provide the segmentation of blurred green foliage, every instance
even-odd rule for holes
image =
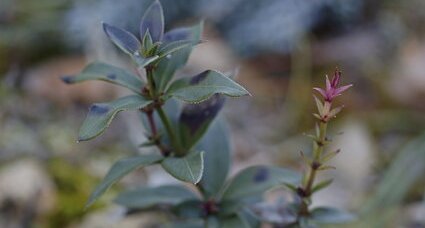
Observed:
[[[61,158],[54,158],[48,161],[47,166],[49,172],[52,176],[53,180],[56,185],[58,194],[56,207],[49,216],[45,219],[44,223],[45,227],[65,227],[82,219],[84,215],[104,206],[101,202],[96,204],[92,207],[84,211],[84,206],[92,190],[98,181],[98,179],[92,176],[83,168],[76,164],[73,164]]]
[[[0,43],[0,74],[4,72],[11,63],[24,63],[37,62],[55,54],[63,52],[66,45],[63,44],[64,16],[73,1],[67,0],[2,0],[0,3],[0,32],[1,36]]]

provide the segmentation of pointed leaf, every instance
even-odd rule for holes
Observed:
[[[98,62],[94,62],[85,67],[85,69],[79,74],[75,76],[66,76],[62,77],[63,81],[68,84],[72,84],[90,80],[100,80],[108,82],[125,87],[126,87],[136,93],[141,93],[141,90],[144,86],[144,84],[140,78],[133,74],[128,72],[123,69],[104,63]]]
[[[324,188],[325,188],[330,185],[333,181],[333,179],[328,179],[320,182],[311,189],[312,193],[316,192]]]
[[[156,145],[155,141],[146,141],[142,143],[137,147],[151,147]]]
[[[180,41],[176,41],[165,44],[159,48],[159,58],[162,58],[184,48],[190,47],[193,46],[194,41],[188,40],[178,40]]]
[[[356,219],[356,217],[352,214],[348,212],[336,208],[324,207],[320,207],[313,209],[311,212],[310,218],[316,222],[323,223],[345,223],[350,222]]]
[[[222,118],[217,118],[219,119],[214,120],[207,132],[201,140],[195,147],[196,149],[200,150],[205,151],[204,164],[204,170],[203,177],[200,182],[200,185],[207,196],[210,197],[218,193],[223,186],[228,174],[231,161],[231,155],[230,136],[227,128]]]
[[[193,152],[188,154],[184,157],[168,157],[162,161],[161,165],[169,174],[182,181],[189,182],[195,184],[199,182],[202,176],[204,159],[203,160],[204,152]]]
[[[114,44],[118,46],[119,48],[125,52],[130,55],[134,55],[139,52],[141,48],[141,44],[135,36],[129,32],[120,28],[110,25],[106,23],[103,23],[103,27],[104,31],[106,34]]]
[[[159,155],[154,154],[150,155],[142,155],[135,157],[124,159],[117,162],[110,169],[105,177],[102,181],[96,188],[91,195],[86,205],[87,208],[91,205],[115,183],[127,174],[134,170],[135,170],[141,167],[151,165],[160,161],[164,158]]]
[[[160,57],[156,55],[151,57],[146,57],[148,58],[142,57],[140,54],[138,55],[133,56],[133,59],[136,63],[139,68],[143,68],[148,65],[155,61]]]
[[[144,51],[149,51],[153,46],[153,41],[151,36],[149,30],[147,30],[142,40],[142,44]]]
[[[173,208],[173,214],[179,217],[180,218],[189,219],[198,218],[203,215],[205,214],[205,213],[201,199],[191,199],[193,200],[189,200],[185,201],[178,205]]]
[[[166,186],[152,187],[144,187],[133,190],[127,191],[120,194],[115,200],[117,204],[133,209],[146,209],[154,206],[161,205],[176,205],[184,201],[189,200],[197,199],[196,195],[186,187],[177,185],[164,185]]]
[[[164,18],[162,6],[158,0],[155,0],[148,8],[145,12],[142,18],[140,26],[140,36],[142,40],[145,35],[145,34],[148,29],[151,36],[154,43],[157,42],[161,41],[164,33]]]
[[[327,162],[337,155],[338,154],[339,154],[341,150],[339,149],[337,149],[337,150],[329,152],[324,155],[321,160],[322,160],[322,164],[326,163]]]
[[[282,185],[287,183],[296,185],[299,184],[301,178],[299,174],[293,171],[281,168],[268,166],[253,166],[245,169],[241,171],[232,179],[223,193],[222,198],[225,200],[237,199],[245,197],[253,196],[261,194],[265,191],[277,186]]]
[[[192,45],[178,50],[170,54],[159,60],[157,69],[154,73],[154,79],[156,84],[159,91],[164,92],[169,83],[173,76],[176,70],[182,67],[186,64],[192,49]],[[165,35],[164,40],[165,44],[172,41],[185,40],[192,40],[194,45],[200,42],[201,35],[203,28],[203,22],[199,23],[199,24],[192,27],[185,28],[181,28],[172,30]],[[182,31],[187,31],[186,35],[182,35]]]
[[[235,82],[229,78],[218,72],[213,70],[209,70],[201,73],[192,78],[191,81],[184,80],[178,80],[171,85],[167,95],[169,95],[190,103],[198,103],[208,99],[215,94],[222,94],[233,97],[237,97],[241,96],[250,95],[248,91],[240,85]]]
[[[322,116],[324,115],[324,110],[325,112],[324,107],[323,103],[317,98],[317,97],[313,95],[313,96],[315,100],[318,111],[321,117]]]
[[[146,106],[152,102],[141,96],[137,95],[131,95],[129,96],[123,97],[111,102],[105,103],[98,103],[94,104],[89,108],[89,112],[79,131],[79,137],[78,141],[85,141],[94,138],[103,133],[105,129],[109,126],[111,122],[118,112],[129,110],[137,110],[142,108]]]
[[[236,228],[234,227],[243,228],[250,228],[250,227],[249,223],[239,216],[235,215],[235,216],[225,218],[221,218],[220,221],[220,228]]]

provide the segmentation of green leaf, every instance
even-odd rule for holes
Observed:
[[[205,228],[204,221],[200,219],[192,219],[194,220],[181,221],[177,221],[170,223],[163,224],[163,225],[159,227],[164,228]]]
[[[320,223],[345,223],[350,222],[355,220],[357,218],[352,214],[350,213],[336,208],[324,207],[320,207],[316,208],[311,211],[310,218],[314,221]]]
[[[192,50],[192,46],[189,46],[184,48],[180,49],[165,57],[159,60],[158,64],[157,69],[154,73],[154,77],[155,83],[159,91],[161,92],[165,91],[176,70],[184,66],[186,63]],[[168,32],[164,35],[164,43],[181,40],[191,40],[194,42],[192,45],[196,44],[200,42],[201,35],[203,28],[203,22],[200,22],[199,24],[192,27],[182,28],[175,29]]]
[[[190,40],[177,40],[179,41],[175,41],[168,43],[167,43],[161,46],[159,50],[159,57],[162,58],[184,48],[191,47],[194,45],[194,41]]]
[[[86,208],[90,206],[115,183],[127,174],[134,170],[138,169],[138,168],[154,164],[155,163],[159,162],[164,158],[160,155],[153,154],[151,155],[142,155],[135,157],[124,159],[117,162],[110,169],[105,177],[92,193],[89,198],[86,204]]]
[[[409,193],[416,185],[420,181],[424,179],[425,167],[425,132],[408,142],[394,158],[387,170],[385,170],[384,175],[379,183],[373,196],[372,195],[364,207],[362,213],[366,216],[373,216],[374,221],[376,219],[377,226],[385,226],[388,217],[386,216],[375,216],[375,213],[382,215],[383,209],[390,209],[401,203],[409,194]]]
[[[229,169],[231,161],[231,157],[230,136],[224,122],[221,118],[217,118],[211,125],[208,131],[195,148],[199,150],[205,151],[204,166],[204,170],[203,177],[199,183],[207,197],[210,197],[218,193],[223,186],[225,181],[228,174]]]
[[[149,141],[146,141],[142,143],[139,145],[137,146],[140,147],[151,147],[156,145],[156,142],[151,140],[147,140]]]
[[[309,219],[305,217],[301,217],[300,219],[299,217],[299,228],[318,228],[316,224],[312,224]],[[293,227],[296,228],[298,228],[298,226]]]
[[[237,228],[235,227],[242,228],[250,228],[250,227],[249,223],[239,216],[235,215],[235,216],[225,218],[221,218],[220,220],[220,224],[221,224],[220,228]]]
[[[330,185],[333,181],[333,179],[328,179],[320,182],[311,189],[312,193],[316,192],[324,188],[325,188]]]
[[[190,219],[191,218],[198,218],[204,215],[203,203],[201,200],[197,199],[191,199],[193,200],[188,200],[181,203],[173,208],[173,214],[174,214],[180,218]]]
[[[199,182],[202,176],[204,167],[204,152],[192,152],[183,157],[168,157],[162,161],[161,165],[168,173],[179,180],[196,184]]]
[[[141,56],[142,55],[136,55],[132,57],[134,58],[133,59],[136,63],[139,68],[142,68],[152,63],[158,59],[160,57],[156,55],[155,56],[147,57],[146,58]]]
[[[176,205],[184,201],[193,199],[197,199],[197,196],[191,191],[187,188],[183,186],[173,185],[164,185],[166,186],[152,187],[144,187],[133,190],[127,191],[120,194],[115,200],[117,204],[133,209],[146,209],[154,206],[161,205]]]
[[[209,228],[218,228],[220,227],[220,223],[219,219],[215,216],[208,216],[206,220],[206,226],[204,227]]]
[[[229,200],[258,195],[269,189],[286,183],[293,184],[299,184],[301,178],[299,174],[293,171],[281,168],[268,166],[253,166],[245,169],[238,173],[230,182],[226,188],[222,196],[223,200]]]
[[[142,40],[143,53],[145,56],[149,56],[150,52],[150,51],[154,46],[151,35],[150,36],[149,30],[147,30]]]
[[[238,217],[246,224],[249,226],[247,227],[258,227],[260,226],[260,222],[256,216],[249,210],[247,208],[243,208],[243,209],[237,212]]]
[[[202,74],[197,75],[190,81],[185,79],[181,80],[178,80],[171,85],[169,91],[166,93],[171,96],[190,103],[198,103],[206,100],[215,94],[222,94],[233,97],[245,96],[250,94],[246,89],[221,73],[212,70],[208,70],[201,73]]]
[[[105,103],[98,103],[94,104],[89,108],[89,112],[79,131],[79,137],[78,141],[84,141],[89,140],[96,137],[104,132],[118,112],[128,110],[137,110],[142,108],[146,106],[152,102],[141,96],[137,95],[130,95],[118,99],[111,102]]]
[[[138,54],[141,48],[141,44],[135,36],[129,32],[120,28],[110,25],[106,23],[103,23],[103,27],[104,31],[113,43],[126,53],[132,56]]]
[[[126,71],[126,70],[104,63],[98,62],[94,62],[85,67],[83,71],[79,74],[75,76],[66,76],[62,77],[63,81],[68,84],[72,84],[90,80],[100,80],[108,82],[125,87],[131,90],[136,93],[140,94],[142,89],[145,85],[143,81],[140,78],[133,74]]]
[[[164,17],[163,10],[161,4],[158,0],[155,0],[147,9],[144,14],[141,21],[140,28],[140,36],[142,40],[145,35],[146,31],[149,31],[150,34],[154,43],[155,42],[161,41],[164,34]]]

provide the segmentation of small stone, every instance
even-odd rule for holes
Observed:
[[[35,213],[45,213],[51,210],[54,206],[56,198],[56,190],[54,184],[42,166],[38,161],[30,159],[26,159],[11,163],[1,169],[0,170],[0,204],[2,205],[7,202],[11,202],[19,208],[27,207],[30,205],[35,207]]]

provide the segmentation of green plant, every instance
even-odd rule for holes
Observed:
[[[332,178],[316,183],[316,177],[319,172],[336,168],[326,164],[339,153],[340,149],[333,151],[326,151],[326,147],[331,141],[327,133],[328,125],[331,120],[342,110],[343,106],[332,108],[334,99],[352,86],[351,84],[345,86],[339,87],[339,83],[341,78],[341,73],[337,68],[331,81],[326,75],[326,85],[325,89],[319,88],[313,88],[321,95],[322,100],[313,95],[317,108],[317,113],[312,114],[318,121],[315,127],[315,135],[308,135],[313,141],[312,155],[310,159],[301,150],[300,154],[304,164],[307,168],[303,175],[302,181],[298,185],[284,184],[294,193],[295,197],[294,202],[278,205],[274,208],[266,207],[254,207],[254,212],[263,220],[286,227],[315,227],[319,224],[345,223],[355,219],[354,215],[339,209],[331,207],[321,207],[311,208],[312,195],[328,186],[332,183]]]
[[[103,27],[106,34],[114,44],[131,57],[136,66],[137,75],[111,65],[97,62],[89,65],[79,75],[62,77],[63,81],[70,84],[91,80],[101,80],[128,88],[134,93],[111,102],[93,104],[80,130],[78,142],[92,139],[103,133],[118,112],[129,110],[138,110],[141,116],[141,120],[148,130],[148,139],[141,147],[155,147],[159,153],[139,155],[121,160],[115,163],[91,195],[86,206],[90,206],[110,187],[125,175],[136,169],[152,165],[161,165],[164,170],[177,179],[192,185],[170,185],[155,187],[144,187],[123,192],[118,195],[115,202],[126,207],[131,211],[158,210],[167,211],[171,216],[169,225],[175,227],[257,227],[262,220],[267,222],[267,218],[256,216],[250,209],[252,205],[261,201],[262,194],[271,188],[286,185],[295,191],[302,198],[296,206],[300,208],[295,215],[295,225],[302,225],[304,218],[315,214],[314,210],[310,212],[308,205],[309,196],[318,188],[324,187],[331,182],[313,186],[315,171],[324,168],[323,146],[326,142],[326,122],[341,109],[331,109],[330,101],[346,88],[337,90],[339,75],[331,81],[327,80],[327,91],[320,91],[325,98],[324,105],[316,99],[319,110],[318,117],[320,121],[314,147],[314,161],[308,163],[312,169],[307,179],[301,185],[301,176],[296,172],[283,168],[268,166],[257,166],[246,168],[230,179],[227,178],[230,167],[230,145],[226,127],[221,118],[216,118],[224,104],[226,96],[235,97],[249,95],[248,91],[231,79],[233,75],[228,75],[212,70],[208,70],[194,76],[180,79],[173,79],[174,72],[185,65],[193,46],[201,43],[202,23],[192,27],[174,29],[164,34],[164,19],[161,4],[155,0],[146,11],[141,21],[140,30],[141,42],[129,32],[104,23]],[[326,213],[320,217],[325,218]]]

